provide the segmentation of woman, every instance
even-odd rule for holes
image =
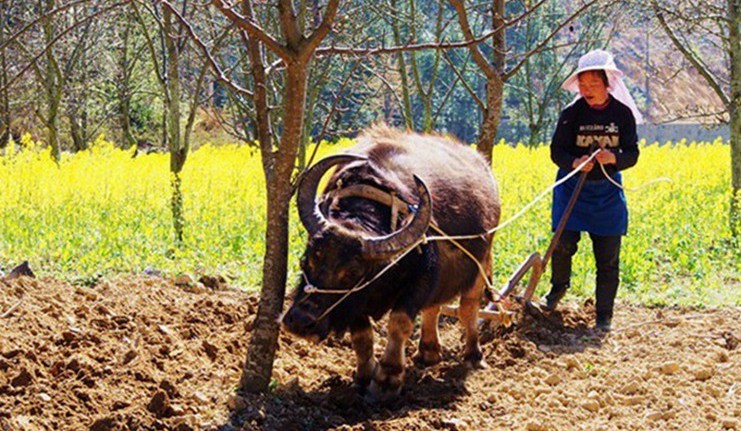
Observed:
[[[601,164],[614,181],[621,184],[621,171],[636,165],[639,154],[635,124],[643,120],[622,80],[623,73],[617,68],[610,52],[595,49],[580,58],[578,68],[563,84],[562,88],[578,94],[572,103],[561,113],[551,145],[551,159],[559,168],[557,178],[562,178],[590,157],[590,148],[602,148],[595,158],[582,168],[588,176],[552,257],[552,287],[543,305],[547,310],[553,310],[569,288],[572,256],[576,253],[581,232],[588,232],[592,241],[597,270],[596,283],[596,329],[610,331],[614,303],[619,283],[619,259],[622,236],[627,233],[628,213],[624,191],[609,181],[597,163]],[[580,176],[575,176],[553,191],[552,225],[555,230]]]

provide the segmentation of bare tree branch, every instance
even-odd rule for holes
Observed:
[[[216,6],[225,16],[253,37],[261,41],[272,51],[277,55],[286,61],[292,58],[293,55],[287,48],[266,32],[253,20],[249,19],[235,11],[232,5],[226,3],[222,0],[212,0],[212,4]]]
[[[94,13],[76,22],[58,34],[52,39],[46,45],[42,51],[32,58],[28,65],[27,65],[11,79],[6,82],[4,86],[0,88],[0,92],[4,91],[17,81],[22,76],[43,56],[62,38],[81,25],[114,9],[132,2],[132,0],[124,0]]]
[[[555,29],[532,50],[525,54],[523,58],[511,69],[504,74],[504,80],[508,79],[517,73],[520,68],[524,65],[531,56],[541,51],[553,37],[572,21],[593,5],[601,0],[592,0],[584,4],[565,20],[558,25]]]
[[[663,13],[658,7],[655,0],[652,0],[651,3],[660,24],[675,46],[683,55],[696,69],[723,102],[725,106],[729,106],[731,102],[729,96],[718,83],[713,74],[696,55],[694,55],[688,47],[681,43],[672,29],[667,23]]]
[[[251,96],[252,92],[234,82],[232,79],[228,78],[213,56],[211,51],[196,33],[189,21],[184,18],[181,13],[166,0],[160,0],[160,2],[168,8],[179,21],[183,24],[190,36],[200,48],[204,56],[210,64],[217,79],[239,93]],[[225,36],[229,29],[227,29],[224,34]]]

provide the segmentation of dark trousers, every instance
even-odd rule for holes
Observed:
[[[602,236],[589,233],[592,241],[597,270],[596,283],[596,314],[600,316],[611,318],[615,299],[619,283],[619,258],[621,242],[621,235]],[[572,257],[577,251],[581,233],[577,231],[564,230],[552,256],[552,276],[551,280],[552,286],[551,295],[563,294],[570,284]]]

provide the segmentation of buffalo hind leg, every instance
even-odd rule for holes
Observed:
[[[373,330],[367,317],[357,321],[350,327],[352,346],[356,354],[357,364],[356,372],[354,378],[354,383],[358,389],[363,390],[368,386],[373,376],[373,372],[378,364],[374,356],[374,343]]]
[[[375,369],[372,382],[369,387],[369,394],[376,401],[384,401],[395,397],[400,393],[404,377],[404,369],[405,355],[404,350],[406,342],[409,338],[413,329],[413,322],[410,316],[404,311],[392,311],[389,318],[388,327],[388,343],[382,359],[379,365]]]
[[[441,361],[441,347],[438,334],[438,321],[440,310],[440,306],[435,306],[422,310],[421,334],[418,351],[415,357],[416,362],[426,366],[435,365]]]
[[[478,323],[478,312],[480,304],[481,294],[484,287],[484,280],[479,274],[472,288],[462,294],[460,301],[459,313],[459,317],[465,331],[465,339],[464,360],[470,364],[473,368],[486,368],[486,364],[479,344]],[[490,268],[490,265],[485,266]]]

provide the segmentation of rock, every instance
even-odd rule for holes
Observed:
[[[174,283],[175,285],[180,286],[189,286],[193,284],[194,282],[193,278],[190,275],[186,274],[180,274],[175,278]]]
[[[24,368],[16,377],[11,380],[11,385],[14,387],[23,387],[28,385],[32,383],[33,377],[28,370]]]
[[[117,428],[118,424],[116,420],[112,417],[106,417],[97,419],[90,427],[88,431],[111,431]]]
[[[589,399],[581,403],[582,407],[591,412],[597,412],[599,409],[600,405],[598,401],[594,399]]]
[[[700,381],[704,381],[710,379],[714,374],[714,369],[709,367],[700,367],[702,368],[697,368],[693,370],[693,375],[695,379],[696,380]]]
[[[224,277],[220,276],[211,276],[205,275],[200,277],[198,281],[208,288],[214,290],[223,290],[225,287],[226,281]]]
[[[230,410],[239,411],[243,410],[247,407],[247,403],[244,397],[237,394],[231,394],[227,400],[227,405]]]
[[[130,349],[132,350],[127,351],[122,360],[123,365],[128,364],[135,359],[138,355],[137,351],[134,350],[134,349]]]
[[[52,398],[51,397],[51,396],[46,393],[43,392],[38,394],[39,399],[44,402],[50,402]]]
[[[567,370],[571,370],[573,369],[577,370],[581,370],[582,368],[580,363],[577,358],[569,357],[566,361],[566,366]]]
[[[158,329],[162,334],[170,336],[173,334],[173,330],[168,327],[167,325],[160,324],[156,327],[158,327]]]
[[[2,353],[2,356],[7,359],[11,359],[20,354],[22,350],[18,349],[11,349],[13,350],[9,350]]]
[[[531,421],[527,423],[526,428],[527,431],[548,431],[548,428],[539,422],[535,421]]]
[[[659,411],[651,410],[652,411],[648,411],[645,415],[645,418],[651,421],[657,421],[663,418],[663,414]]]
[[[620,392],[623,394],[627,395],[631,395],[635,393],[640,389],[640,385],[634,380],[632,380],[621,388]]]
[[[154,268],[150,267],[146,267],[143,272],[146,275],[153,277],[160,277],[162,276],[162,272]]]
[[[33,272],[30,268],[28,261],[24,261],[19,265],[12,269],[8,275],[3,278],[7,281],[19,278],[23,276],[33,278],[35,278],[35,274]]]
[[[165,416],[167,411],[170,406],[170,402],[169,397],[164,390],[160,389],[155,393],[147,407],[147,410],[153,413],[157,418]]]
[[[732,418],[724,418],[721,424],[724,429],[728,429],[735,430],[737,429],[737,423],[736,419]]]
[[[468,425],[465,421],[455,418],[447,419],[442,420],[442,424],[448,429],[455,431],[461,431],[466,429]]]
[[[217,347],[206,340],[204,340],[202,344],[203,347],[206,354],[212,361],[216,360],[216,359],[218,355],[218,349]]]
[[[664,364],[659,368],[660,372],[665,375],[672,375],[676,373],[680,370],[680,367],[678,363],[674,362],[668,362]]]
[[[645,397],[641,396],[631,396],[633,397],[628,397],[622,400],[622,404],[627,406],[638,405],[644,403],[645,399]]]
[[[728,353],[725,351],[718,351],[715,358],[717,362],[721,363],[725,363],[728,362],[729,358]]]
[[[198,282],[190,285],[187,285],[183,286],[188,292],[196,294],[202,294],[208,292],[208,291],[202,283]]]
[[[560,376],[556,374],[550,374],[545,380],[546,383],[551,386],[554,386],[558,384],[562,381]]]
[[[179,394],[177,389],[174,384],[173,384],[168,380],[165,379],[160,382],[159,387],[165,391],[166,391],[169,397],[172,398],[177,397]]]
[[[111,411],[120,410],[130,406],[131,404],[130,402],[123,400],[118,400],[114,401],[111,407]]]
[[[204,403],[208,402],[208,397],[206,397],[206,395],[199,391],[196,391],[193,395],[193,399],[198,402],[200,403]]]
[[[179,417],[184,415],[185,413],[185,409],[180,405],[176,405],[172,404],[169,410],[170,415],[174,417]]]

